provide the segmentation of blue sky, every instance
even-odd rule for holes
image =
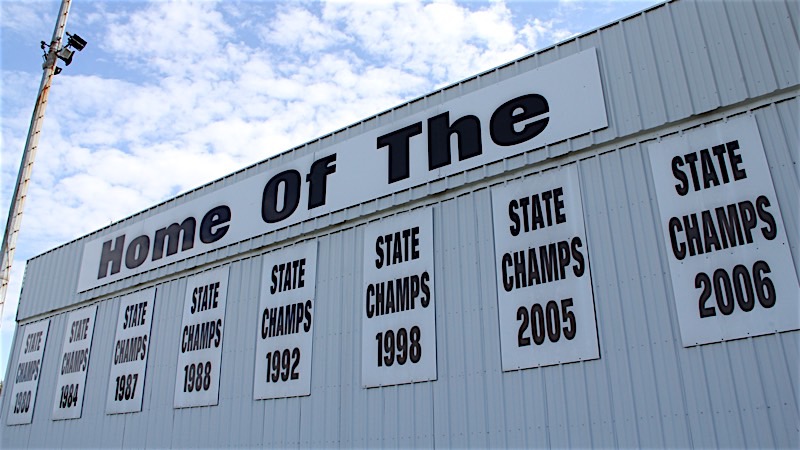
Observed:
[[[0,328],[0,376],[5,376],[26,260],[190,189],[416,97],[651,6],[655,1],[604,1],[418,2],[290,2],[236,1],[166,2],[74,0],[66,29],[88,40],[88,45],[53,81]],[[60,1],[0,1],[0,221],[5,222],[42,72],[39,41],[50,41]]]

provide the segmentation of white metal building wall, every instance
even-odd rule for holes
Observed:
[[[360,123],[143,212],[129,220],[152,215],[256,173],[492,83],[591,47],[597,47],[610,127],[284,229],[76,295],[78,265],[86,237],[29,260],[18,318],[20,325],[51,316],[50,332],[32,425],[6,426],[10,395],[4,395],[0,417],[3,447],[478,447],[788,447],[800,447],[800,332],[795,331],[686,348],[681,343],[647,148],[659,138],[738,115],[752,114],[758,123],[797,273],[800,268],[800,182],[799,155],[800,15],[798,2],[676,2],[662,5],[542,51]],[[570,163],[577,166],[580,177],[601,359],[511,372],[501,372],[490,186]],[[438,381],[363,390],[360,381],[362,249],[364,224],[402,211],[428,205],[433,207],[437,311]],[[317,299],[311,396],[256,402],[252,390],[262,254],[305,239],[318,239]],[[223,264],[231,265],[218,406],[173,410],[176,349],[187,276]],[[119,295],[154,285],[157,289],[143,409],[139,414],[105,415],[105,401]],[[68,310],[91,303],[99,304],[81,420],[51,421],[56,371]],[[15,342],[9,367],[15,367],[19,344]]]

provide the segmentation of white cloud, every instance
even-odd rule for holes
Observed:
[[[216,58],[223,47],[221,43],[233,30],[225,21],[213,2],[197,2],[179,1],[151,3],[145,8],[130,14],[110,14],[108,32],[99,44],[108,52],[116,56],[120,63],[134,63],[141,67],[152,67],[165,74],[201,74],[208,67],[215,67]]]
[[[542,20],[538,18],[534,18],[521,29],[519,33],[524,39],[527,45],[532,48],[540,48],[544,42],[558,42],[566,39],[575,34],[566,28],[558,26],[562,22],[558,19]]]
[[[265,41],[288,49],[305,53],[318,52],[332,46],[344,44],[353,41],[347,35],[337,29],[330,23],[324,22],[308,10],[297,7],[283,7],[274,21],[263,30],[262,37]]]
[[[510,13],[503,3],[495,3],[474,11],[451,2],[423,3],[417,1],[413,2],[376,4],[366,3],[326,3],[323,16],[329,20],[342,22],[353,37],[360,43],[362,48],[372,59],[412,74],[433,78],[437,85],[443,82],[452,82],[524,54],[530,50],[516,40]]]
[[[51,4],[44,2],[0,1],[0,15],[2,15],[2,28],[13,31],[25,33],[31,36],[31,24],[42,23],[52,23],[48,18],[51,11]],[[51,34],[40,39],[48,42],[53,32],[51,27]]]

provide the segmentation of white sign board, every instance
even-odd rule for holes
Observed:
[[[254,384],[254,399],[267,399],[311,395],[311,365],[317,258],[317,242],[313,241],[301,244],[264,255],[257,339]]]
[[[229,271],[229,266],[224,266],[192,276],[187,279],[187,286],[178,351],[178,360],[175,384],[174,408],[218,405],[219,382]]]
[[[86,379],[88,368],[97,308],[96,304],[91,306],[72,311],[68,317],[61,357],[59,361],[59,366],[52,420],[76,419],[81,417],[83,401],[86,388]]]
[[[683,345],[690,346],[796,329],[800,328],[800,290],[773,184],[755,117],[745,116],[691,130],[649,145],[650,159],[671,275],[675,303]]]
[[[312,154],[297,158],[281,166],[265,165],[262,171],[162,212],[139,220],[131,220],[127,227],[104,232],[85,244],[77,290],[83,291],[317,217],[576,136],[607,127],[605,104],[595,49],[589,49],[470,92],[412,115],[329,145]]]
[[[114,347],[112,355],[106,406],[106,414],[141,412],[147,364],[150,346],[150,337],[156,288],[150,288],[121,297],[120,302]]]
[[[364,272],[362,296],[362,386],[374,387],[433,380],[437,379],[437,352],[435,319],[433,233],[432,209],[424,208],[368,224],[364,232]]]
[[[502,367],[505,371],[559,364],[599,358],[594,302],[580,188],[577,168],[573,165],[492,187],[492,202],[495,241],[497,285]]]
[[[9,382],[13,380],[13,384],[11,388],[11,404],[7,418],[7,425],[30,424],[32,420],[41,372],[44,352],[49,328],[50,320],[46,319],[38,322],[26,324],[23,336],[19,350],[16,370],[8,373],[15,378],[5,381]]]

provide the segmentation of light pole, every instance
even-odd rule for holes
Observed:
[[[62,39],[64,34],[71,2],[70,0],[62,0],[58,17],[51,41],[49,45],[42,41],[42,49],[47,48],[44,57],[43,74],[26,141],[23,152],[14,192],[9,209],[8,217],[2,244],[2,266],[0,266],[0,318],[4,306],[19,229],[35,156],[41,132],[49,92],[53,76],[61,72],[61,68],[57,67],[57,63],[60,58],[69,66],[75,50],[82,50],[86,43],[83,39],[76,35],[68,35],[68,45],[62,45]]]

